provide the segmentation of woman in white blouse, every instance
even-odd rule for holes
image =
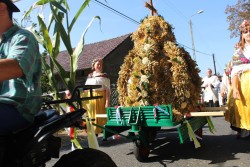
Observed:
[[[95,115],[98,114],[106,114],[106,107],[109,107],[110,105],[110,80],[107,76],[107,74],[102,72],[103,68],[103,63],[102,59],[94,59],[92,63],[92,68],[93,72],[88,75],[85,85],[100,85],[103,87],[94,90],[93,93],[94,96],[103,96],[103,98],[98,99],[94,100],[90,100],[89,103],[90,108],[88,112],[89,113],[91,118],[95,118],[95,123],[102,126],[105,125],[106,121],[106,118],[99,118]],[[97,134],[102,132],[102,129],[96,127],[95,129],[95,133]]]
[[[232,83],[232,87],[229,96],[228,107],[228,111],[226,114],[226,120],[230,122],[232,129],[238,131],[238,138],[247,138],[250,134],[250,89],[249,85],[250,81],[250,22],[245,20],[240,26],[240,40],[236,47],[236,49],[231,62],[231,73],[230,75]]]

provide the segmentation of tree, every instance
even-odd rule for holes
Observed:
[[[231,32],[230,38],[236,37],[238,37],[240,33],[239,31],[239,27],[243,20],[249,20],[250,18],[250,4],[249,0],[238,0],[236,4],[231,6],[227,5],[229,6],[226,7],[225,14],[229,15],[227,16],[227,20],[229,23],[228,31],[229,29]]]

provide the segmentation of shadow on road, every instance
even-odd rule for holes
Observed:
[[[222,164],[228,161],[233,160],[237,160],[236,154],[241,153],[250,153],[250,141],[244,140],[236,139],[236,135],[231,134],[229,135],[214,135],[210,133],[209,135],[203,135],[203,139],[201,142],[201,147],[196,149],[194,146],[193,142],[189,142],[189,141],[184,144],[180,144],[179,141],[177,132],[163,132],[157,134],[157,138],[155,140],[151,145],[151,149],[149,158],[145,164],[154,162],[158,162],[164,166],[166,166],[166,161],[168,165],[175,162],[175,161],[192,159],[203,160],[209,161],[209,164]],[[115,146],[120,144],[132,142],[132,141],[125,138],[121,138],[117,140],[108,139],[110,140],[103,142],[99,143],[101,147],[109,147]],[[127,155],[133,154],[133,150],[128,148]]]
[[[195,149],[193,142],[188,142],[184,144],[179,144],[179,140],[177,138],[177,134],[173,133],[165,137],[161,137],[155,140],[155,141],[151,146],[152,149],[150,153],[151,156],[149,157],[148,162],[158,162],[160,163],[164,161],[168,161],[169,163],[173,163],[181,159],[192,159],[207,160],[211,162],[208,164],[216,164],[223,163],[230,160],[235,160],[237,159],[235,155],[239,153],[250,153],[250,141],[237,139],[235,135],[225,135],[221,136],[209,135],[204,135],[201,144],[201,148]]]
[[[102,141],[102,138],[98,138],[99,145],[102,147],[107,147],[114,146],[118,145],[132,142],[133,141],[124,137],[119,136],[119,139],[112,139],[112,137],[108,138],[108,140],[106,141]]]
[[[155,141],[151,144],[149,157],[147,161],[142,163],[137,161],[134,157],[133,153],[133,149],[132,140],[121,137],[118,139],[107,138],[109,139],[106,141],[102,141],[101,135],[98,139],[99,144],[102,150],[110,154],[115,159],[117,164],[121,166],[125,166],[128,164],[132,163],[136,166],[152,166],[152,164],[157,166],[175,166],[175,164],[179,164],[180,166],[188,164],[190,166],[197,166],[197,162],[201,166],[209,164],[212,166],[235,166],[236,163],[238,167],[242,165],[239,164],[243,160],[247,161],[241,164],[245,165],[250,163],[247,159],[250,152],[250,140],[244,140],[236,139],[236,136],[229,127],[231,126],[228,123],[224,121],[224,118],[213,118],[214,124],[216,128],[217,132],[214,134],[210,133],[208,127],[206,126],[203,127],[203,139],[201,142],[201,148],[195,149],[193,142],[187,142],[184,144],[179,143],[178,135],[176,131],[167,131],[162,130],[158,132]],[[79,138],[79,142],[83,145],[87,147],[87,140],[86,136],[82,136],[82,138]],[[67,138],[64,150],[70,150],[71,144]],[[128,134],[124,131],[124,135]]]

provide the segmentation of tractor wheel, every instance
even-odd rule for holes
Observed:
[[[87,166],[91,167],[94,166],[113,167],[117,167],[117,166],[114,162],[110,157],[110,156],[103,152],[99,150],[89,148],[85,148],[83,149],[77,149],[69,153],[62,156],[56,163],[53,167],[73,167],[71,166],[78,167]]]

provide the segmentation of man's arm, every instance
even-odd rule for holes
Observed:
[[[19,65],[19,64],[16,60],[12,59],[1,59],[0,62],[0,82],[4,82],[3,81],[15,78],[21,77],[23,74],[22,70]]]
[[[212,86],[215,88],[219,87],[220,82],[217,76],[214,76],[214,79],[212,83]]]
[[[201,87],[207,87],[208,85],[207,81],[207,77],[205,77],[202,79],[202,83]]]

